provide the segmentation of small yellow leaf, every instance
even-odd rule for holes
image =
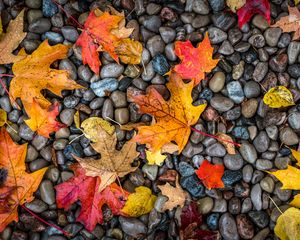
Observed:
[[[106,131],[107,133],[111,135],[114,133],[115,129],[116,128],[107,121],[99,117],[91,117],[85,120],[81,123],[81,127],[84,129],[84,133],[87,138],[94,142],[102,141],[101,140],[101,136],[99,136],[98,132],[102,129]]]
[[[284,170],[278,170],[274,172],[270,172],[266,171],[270,174],[274,175],[277,179],[281,181],[283,185],[281,189],[287,189],[300,190],[300,180],[299,182],[300,176],[300,169],[288,165],[288,168]]]
[[[158,151],[154,152],[154,153],[148,150],[146,150],[146,157],[149,165],[154,165],[154,164],[158,165],[162,165],[162,164],[166,158],[167,157],[166,155],[162,155],[161,152],[162,151]]]
[[[139,41],[135,41],[129,38],[125,38],[127,39],[123,39],[117,42],[115,47],[116,51],[117,54],[121,61],[126,64],[139,64],[141,61],[141,57],[143,49],[142,45]]]
[[[281,215],[280,215],[277,221],[276,225],[274,229],[275,234],[282,240],[299,240],[300,238],[300,227],[299,229],[300,221],[300,210],[296,208],[293,207],[288,209]]]
[[[226,149],[228,153],[228,154],[232,154],[232,155],[236,154],[235,147],[233,143],[230,143],[230,141],[233,142],[232,138],[228,135],[224,133],[219,133],[217,134],[218,138],[218,141],[222,144],[223,144]],[[226,141],[223,141],[224,140]]]
[[[121,211],[128,216],[133,217],[138,217],[145,214],[149,213],[153,208],[157,197],[154,195],[152,195],[152,193],[150,189],[146,187],[142,186],[135,188],[135,193],[130,194],[127,201],[126,201],[125,205]]]
[[[297,150],[290,149],[292,153],[292,154],[297,161],[297,165],[300,166],[300,152],[296,151]]]
[[[80,129],[80,113],[81,112],[77,111],[76,112],[74,115],[74,121],[76,128]]]
[[[235,12],[244,5],[245,5],[246,1],[247,0],[226,0],[226,3],[229,8],[234,12]]]
[[[293,105],[295,105],[292,94],[286,87],[282,86],[278,86],[270,89],[264,96],[263,100],[265,104],[272,108],[276,108],[285,107]]]
[[[296,195],[292,201],[291,200],[290,205],[295,207],[300,208],[300,194]]]
[[[7,124],[7,113],[2,109],[0,109],[0,127],[4,126],[5,124],[6,122]]]

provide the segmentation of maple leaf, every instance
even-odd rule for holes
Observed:
[[[161,166],[164,161],[167,157],[166,155],[162,155],[160,151],[155,152],[153,153],[150,151],[146,150],[145,153],[146,151],[146,158],[147,160],[149,165],[153,165],[155,164]]]
[[[182,209],[181,216],[180,237],[181,240],[219,240],[220,236],[218,232],[211,231],[205,230],[201,230],[200,227],[203,223],[202,216],[198,211],[197,203],[193,202],[190,205],[186,206]]]
[[[228,135],[224,133],[219,133],[217,134],[218,140],[219,142],[223,144],[226,149],[229,155],[230,154],[236,154],[235,147],[233,143],[230,142],[233,142],[232,138]]]
[[[120,215],[122,207],[123,207],[128,196],[127,192],[122,190],[117,184],[112,184],[108,187],[104,189],[101,193],[98,190],[101,182],[100,177],[94,177],[86,176],[83,168],[78,164],[72,164],[71,167],[75,174],[75,176],[65,182],[55,186],[56,192],[56,200],[58,208],[63,208],[66,210],[68,210],[70,206],[78,200],[81,202],[81,209],[79,215],[76,220],[77,221],[82,223],[88,231],[93,231],[97,223],[102,224],[104,220],[101,208],[105,203],[109,207],[114,215]]]
[[[283,31],[284,32],[295,32],[292,40],[295,40],[299,38],[300,36],[300,13],[297,7],[292,7],[288,6],[289,15],[284,17],[281,17],[280,20],[275,23],[276,24],[271,25],[271,27],[280,27]]]
[[[168,201],[164,204],[163,211],[170,210],[170,212],[174,208],[178,206],[182,208],[188,195],[187,194],[181,187],[179,183],[178,182],[178,177],[176,177],[176,183],[175,187],[174,187],[168,183],[157,187],[161,190],[162,194],[168,197]]]
[[[87,176],[97,177],[96,176],[101,177],[101,182],[99,185],[99,190],[100,192],[115,181],[118,177],[122,177],[126,175],[131,172],[135,171],[137,167],[132,167],[131,164],[134,160],[139,154],[136,150],[136,143],[131,141],[125,143],[120,151],[116,150],[116,146],[117,140],[116,134],[111,135],[101,127],[103,125],[99,125],[93,128],[84,128],[84,132],[87,136],[91,136],[93,133],[91,140],[95,142],[90,145],[101,155],[101,159],[96,160],[93,158],[87,158],[83,159],[76,156],[73,156],[85,170]],[[83,121],[82,126],[89,125],[84,122]]]
[[[6,33],[1,33],[0,38],[0,64],[6,64],[18,61],[24,58],[24,56],[16,55],[12,54],[12,51],[17,48],[21,41],[25,38],[27,32],[23,32],[24,25],[23,21],[24,15],[24,10],[22,10],[16,18],[10,22],[7,28]],[[1,31],[2,29],[2,23],[1,25]]]
[[[253,15],[258,14],[262,15],[268,22],[269,24],[270,22],[270,5],[269,0],[247,0],[245,5],[239,9],[238,9],[237,13],[238,19],[238,24],[240,28],[242,28],[244,24],[248,22],[252,17]]]
[[[192,79],[195,85],[199,84],[199,82],[205,78],[205,72],[210,72],[217,64],[219,60],[217,59],[212,59],[213,52],[213,48],[210,43],[209,37],[207,32],[202,42],[198,44],[197,48],[194,48],[192,44],[189,40],[185,42],[175,41],[175,53],[179,58],[182,62],[174,67],[174,71],[180,75],[182,79]]]
[[[5,111],[2,109],[0,109],[0,127],[4,126],[7,122],[7,115],[6,111]]]
[[[139,64],[141,61],[141,57],[143,49],[142,45],[140,42],[132,40],[132,39],[127,38],[119,41],[114,45],[116,46],[115,50],[118,56],[123,63],[128,64]]]
[[[67,57],[68,47],[62,44],[58,44],[51,47],[46,39],[32,54],[14,64],[12,69],[15,76],[10,83],[10,94],[13,99],[20,98],[27,114],[31,118],[30,112],[34,99],[35,99],[42,108],[47,109],[50,107],[51,103],[42,95],[41,90],[47,89],[59,96],[61,96],[61,90],[71,90],[80,88],[84,88],[69,78],[69,72],[66,70],[61,70],[51,69],[50,65],[53,61]],[[37,121],[34,118],[33,121]]]
[[[222,179],[221,179],[224,173],[224,166],[220,164],[215,165],[211,164],[210,163],[208,160],[204,160],[200,167],[199,168],[196,172],[196,173],[199,178],[208,189],[217,188],[223,188],[224,186]]]
[[[297,164],[299,167],[300,165],[300,152],[296,151],[297,150],[290,149],[291,152],[293,156],[297,161],[296,165]]]
[[[288,209],[282,214],[278,217],[275,228],[274,229],[275,234],[282,240],[299,240],[300,238],[300,232],[299,228],[300,222],[300,210],[292,207]]]
[[[32,107],[29,112],[29,114],[31,118],[27,120],[25,120],[25,122],[33,131],[37,131],[38,134],[47,138],[49,138],[49,134],[53,132],[57,131],[61,128],[67,127],[66,126],[66,125],[56,121],[56,117],[59,113],[59,103],[55,102],[53,106],[52,106],[47,110],[42,109],[35,99],[33,99],[33,102]]]
[[[14,193],[14,191],[18,188],[16,187],[1,187],[0,190],[0,214],[2,214],[9,213],[11,208],[15,203],[15,202],[11,197]]]
[[[0,231],[1,233],[9,223],[13,221],[18,221],[18,206],[23,204],[27,202],[30,202],[34,199],[33,194],[37,189],[40,183],[47,168],[41,169],[32,173],[27,173],[25,165],[25,159],[27,151],[27,144],[19,145],[14,143],[9,135],[4,128],[0,128],[0,168],[7,168],[8,174],[4,186],[0,186],[0,194],[3,194],[5,192],[5,188],[15,188],[15,191],[10,195],[10,199],[9,210],[4,213],[0,213]]]
[[[179,154],[182,151],[188,140],[191,131],[190,126],[196,123],[207,104],[196,106],[191,105],[193,101],[191,95],[194,84],[192,82],[185,84],[177,73],[172,72],[170,75],[170,79],[167,86],[170,91],[171,95],[170,99],[167,101],[160,95],[154,87],[149,87],[146,95],[135,94],[134,92],[127,92],[128,98],[131,98],[135,103],[139,105],[139,112],[150,114],[156,119],[156,123],[150,126],[143,126],[137,127],[139,133],[132,139],[142,144],[147,144],[147,146],[151,152],[159,151],[164,145],[173,141],[177,142]]]

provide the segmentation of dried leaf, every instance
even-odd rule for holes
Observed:
[[[4,126],[6,124],[7,120],[7,115],[6,111],[5,111],[2,109],[0,109],[0,127]]]
[[[32,106],[29,112],[27,113],[32,117],[24,122],[29,126],[32,131],[37,131],[38,134],[47,138],[49,138],[49,134],[53,132],[55,132],[62,128],[66,127],[66,125],[62,123],[56,121],[56,118],[59,113],[59,103],[57,102],[47,110],[42,109],[35,99],[34,98]]]
[[[204,160],[200,167],[199,168],[196,172],[196,173],[199,178],[208,189],[217,188],[223,188],[224,186],[224,184],[222,180],[222,177],[224,173],[224,166],[220,164],[216,165],[210,164],[211,163],[207,160]]]
[[[81,123],[81,127],[84,129],[84,133],[87,138],[94,142],[102,141],[101,140],[99,133],[100,131],[100,134],[102,130],[106,131],[109,135],[112,135],[115,131],[115,127],[107,121],[102,118],[98,117],[91,117],[85,120]]]
[[[235,12],[243,6],[245,5],[246,1],[247,0],[226,0],[226,3],[229,8],[234,12]]]
[[[160,166],[161,165],[162,165],[167,156],[166,155],[162,155],[161,152],[162,151],[157,151],[153,153],[150,151],[146,150],[146,158],[148,162],[149,165],[153,165],[155,164]]]
[[[287,209],[283,214],[281,214],[277,220],[276,225],[274,229],[275,234],[282,240],[299,240],[300,238],[300,227],[299,229],[300,221],[300,210],[292,207],[292,208]]]
[[[101,193],[98,191],[100,183],[101,182],[100,177],[92,177],[86,176],[83,168],[81,168],[79,164],[75,164],[70,167],[75,172],[75,176],[65,182],[60,184],[55,187],[56,191],[56,200],[58,208],[63,208],[67,211],[71,206],[71,205],[79,200],[81,203],[81,209],[79,215],[76,220],[82,223],[88,231],[93,231],[97,223],[102,224],[103,222],[102,206],[105,204],[109,207],[114,215],[120,215],[123,207],[128,196],[128,193],[120,188],[117,184],[113,184],[103,190]]]
[[[218,140],[219,142],[223,144],[226,149],[229,155],[230,154],[236,154],[235,147],[233,143],[229,143],[234,141],[232,139],[229,135],[228,135],[224,133],[219,133],[217,134]],[[221,141],[224,140],[226,141]],[[231,142],[228,142],[229,141]]]
[[[145,214],[149,213],[153,208],[157,197],[154,195],[152,195],[152,193],[150,189],[146,187],[142,186],[135,188],[135,193],[130,194],[127,201],[126,201],[125,205],[121,211],[124,214],[131,217],[138,217]]]
[[[259,14],[262,15],[270,24],[270,5],[269,0],[247,0],[245,5],[239,9],[238,9],[237,13],[238,19],[238,24],[241,29],[245,23],[246,24],[255,14]]]
[[[12,188],[17,188],[10,197],[9,211],[4,213],[0,213],[0,232],[2,232],[9,223],[13,221],[18,221],[18,206],[23,204],[27,202],[31,202],[34,198],[33,194],[37,189],[40,183],[47,168],[43,168],[39,170],[32,173],[27,173],[25,165],[25,159],[27,151],[27,144],[19,145],[15,144],[9,135],[4,128],[0,128],[0,168],[6,168],[8,172],[7,178],[4,184],[5,187]],[[1,187],[0,193],[2,193],[3,188]]]
[[[84,128],[84,133],[88,132],[88,136],[90,136],[92,141],[95,141],[91,145],[97,152],[101,154],[101,159],[96,160],[92,158],[87,158],[83,159],[76,156],[74,157],[80,164],[85,170],[87,176],[97,177],[96,176],[101,177],[101,182],[99,185],[99,190],[100,192],[105,188],[114,182],[119,177],[123,177],[129,173],[135,171],[137,167],[132,167],[131,164],[134,160],[139,154],[136,150],[136,143],[131,141],[125,143],[120,151],[115,149],[117,141],[116,134],[111,135],[104,130],[98,121],[99,125],[94,124],[94,129],[88,131],[86,127],[90,128],[91,124],[86,124],[94,121],[87,119],[80,125]]]
[[[287,169],[283,170],[278,170],[274,172],[272,172],[266,171],[270,174],[274,175],[277,179],[281,181],[283,185],[281,189],[289,189],[300,190],[300,180],[299,182],[300,176],[300,170],[297,168],[288,165]]]
[[[41,92],[41,90],[47,89],[59,96],[61,96],[61,90],[70,90],[82,88],[82,87],[69,78],[69,74],[67,70],[61,70],[51,69],[50,66],[54,61],[67,57],[68,48],[66,45],[58,44],[51,47],[46,39],[33,53],[22,60],[15,63],[12,68],[13,72],[15,76],[10,83],[10,94],[13,99],[20,98],[27,114],[29,118],[33,118],[30,113],[34,98],[42,108],[47,109],[50,107],[51,103],[45,98]]]
[[[16,204],[16,203],[12,197],[13,194],[15,194],[15,192],[17,189],[17,187],[5,187],[5,186],[0,188],[0,214],[5,214],[10,212],[14,204]]]
[[[139,64],[141,61],[141,57],[143,49],[142,45],[140,42],[132,40],[132,39],[127,38],[117,42],[115,45],[116,52],[121,61],[126,64]]]
[[[195,85],[199,84],[199,82],[205,78],[205,72],[210,72],[217,64],[219,60],[217,59],[212,59],[213,53],[213,48],[210,43],[210,40],[207,33],[202,42],[198,44],[197,48],[194,48],[192,44],[189,40],[185,42],[175,41],[175,53],[179,58],[182,62],[174,67],[174,71],[180,75],[182,79],[192,79]]]
[[[24,24],[23,17],[24,19],[24,10],[22,10],[16,18],[10,22],[7,28],[6,33],[2,33],[0,36],[0,64],[10,64],[8,63],[16,62],[21,60],[26,56],[19,55],[17,56],[11,53],[15,50],[23,39],[25,38],[26,34],[27,33],[23,32]],[[2,31],[2,23],[1,25],[1,33]]]
[[[297,7],[292,7],[288,6],[289,15],[279,18],[281,19],[274,24],[270,26],[273,27],[280,27],[283,31],[284,32],[295,32],[292,40],[296,40],[299,39],[300,35],[300,13]]]
[[[163,211],[170,210],[170,212],[174,208],[178,206],[182,208],[184,205],[185,201],[188,196],[186,192],[183,190],[178,182],[178,176],[176,179],[176,186],[174,187],[168,183],[167,184],[158,186],[159,189],[161,190],[162,194],[168,197],[168,201],[164,204]]]
[[[195,106],[191,105],[193,101],[191,95],[194,84],[192,82],[185,84],[177,73],[172,72],[167,86],[170,91],[171,95],[170,99],[167,101],[160,95],[154,87],[149,87],[147,95],[134,94],[134,92],[128,92],[128,98],[130,98],[139,105],[140,112],[150,114],[156,119],[156,123],[150,126],[144,126],[138,127],[138,134],[132,139],[142,144],[146,144],[150,151],[155,152],[161,149],[164,145],[173,141],[176,142],[179,148],[179,153],[182,151],[188,140],[191,131],[190,126],[194,124],[198,121],[200,114],[204,111],[206,104]]]
[[[293,105],[295,105],[292,94],[286,87],[282,86],[278,86],[270,89],[264,96],[263,100],[265,104],[272,108],[276,108],[285,107]]]

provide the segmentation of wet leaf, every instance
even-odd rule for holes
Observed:
[[[210,163],[208,160],[204,160],[200,167],[199,168],[196,172],[196,173],[199,178],[208,189],[217,188],[223,188],[224,186],[224,184],[222,180],[222,177],[224,173],[224,166],[220,164],[215,165],[211,164]]]
[[[7,122],[7,115],[6,111],[5,111],[2,109],[0,109],[0,127],[4,126]]]
[[[74,121],[76,128],[80,129],[80,111],[76,111],[76,113],[74,115]]]
[[[298,195],[294,196],[294,198],[290,203],[290,205],[295,207],[300,208],[300,194],[296,194]]]
[[[125,205],[122,210],[122,214],[123,213],[128,216],[133,217],[138,217],[145,214],[149,213],[153,208],[156,200],[156,196],[152,194],[151,190],[149,188],[142,186],[135,188],[135,193],[130,194],[127,201],[126,201]]]
[[[153,153],[151,151],[147,150],[146,151],[146,158],[148,162],[149,165],[153,165],[155,164],[160,166],[161,165],[162,165],[167,156],[166,155],[162,155],[160,151],[157,151]]]
[[[278,86],[270,89],[264,96],[263,100],[265,104],[272,108],[277,108],[290,106],[295,105],[292,94],[286,87],[282,86]]]

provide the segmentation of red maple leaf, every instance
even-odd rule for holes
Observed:
[[[217,64],[219,60],[217,59],[212,59],[213,53],[213,47],[211,46],[208,34],[206,34],[202,42],[198,44],[197,48],[194,48],[192,44],[189,40],[185,42],[181,42],[179,41],[175,42],[175,53],[179,58],[182,62],[174,67],[174,71],[178,73],[183,79],[192,79],[195,85],[199,84],[199,82],[205,78],[205,72],[210,72]]]
[[[211,163],[207,160],[204,160],[200,167],[199,168],[196,172],[196,173],[200,180],[201,179],[203,183],[208,189],[215,188],[223,188],[224,186],[222,179],[221,179],[224,173],[224,166],[220,164],[216,165],[210,164]]]
[[[60,184],[55,187],[57,193],[56,198],[57,205],[59,208],[63,208],[67,210],[70,206],[78,200],[81,202],[81,210],[79,215],[76,220],[82,223],[88,231],[93,231],[97,223],[102,224],[103,222],[103,216],[101,208],[105,204],[109,207],[114,215],[120,215],[122,209],[129,194],[121,189],[118,185],[114,183],[107,187],[101,192],[98,191],[100,182],[101,181],[99,177],[92,177],[86,176],[83,168],[81,168],[79,164],[73,164],[71,167],[75,174],[75,176],[70,179],[66,182]]]
[[[198,211],[197,203],[193,202],[190,205],[186,206],[182,209],[181,218],[180,235],[180,239],[183,240],[216,240],[220,239],[220,235],[218,232],[199,229],[203,222],[202,217],[202,216]]]
[[[269,0],[247,0],[246,4],[237,11],[238,19],[238,24],[240,28],[242,28],[244,24],[248,22],[252,17],[253,15],[258,14],[262,15],[268,22],[269,24],[270,22],[270,5]]]

